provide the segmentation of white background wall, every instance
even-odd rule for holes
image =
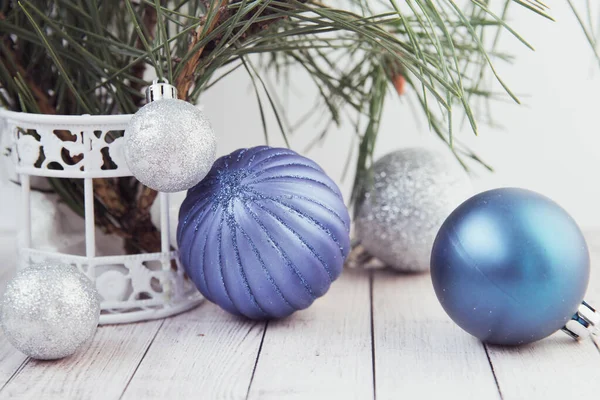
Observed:
[[[511,24],[537,49],[533,53],[507,35],[503,36],[502,46],[518,57],[514,65],[497,65],[503,77],[513,90],[521,95],[522,107],[509,102],[495,102],[494,120],[503,125],[502,130],[480,126],[480,137],[474,137],[467,127],[457,134],[497,169],[494,175],[478,169],[473,177],[477,190],[498,186],[518,186],[530,188],[553,198],[564,206],[583,227],[600,226],[600,130],[598,118],[600,111],[600,72],[574,17],[562,0],[551,3],[556,22],[547,21],[513,6]],[[235,149],[265,143],[255,97],[245,72],[239,71],[221,82],[202,98],[202,103],[219,137],[219,154],[225,154]],[[424,123],[419,124],[406,103],[395,100],[388,103],[376,152],[380,156],[399,147],[419,145],[435,146],[440,144]],[[333,178],[339,181],[345,194],[349,194],[352,181],[351,174],[342,181],[342,172],[353,132],[347,127],[332,131],[323,144],[306,154],[321,164]],[[302,115],[312,104],[314,92],[308,89],[310,82],[304,74],[293,74],[294,92],[286,103],[292,121]],[[0,185],[0,229],[9,229],[14,223],[16,202],[10,184]],[[295,133],[292,139],[292,148],[301,151],[317,132],[310,123]],[[283,145],[274,118],[270,118],[271,145]],[[6,179],[8,170],[0,174]]]

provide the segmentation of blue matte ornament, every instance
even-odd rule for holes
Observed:
[[[517,345],[537,341],[561,329],[576,339],[596,330],[600,322],[600,315],[583,300],[589,280],[590,264],[588,249],[583,234],[568,213],[550,199],[531,191],[513,188],[502,188],[481,193],[464,202],[444,222],[438,233],[433,246],[431,260],[431,275],[436,294],[444,309],[459,326],[484,342],[505,345]]]
[[[205,297],[231,313],[254,319],[282,318],[311,305],[315,299],[325,294],[334,280],[339,276],[350,247],[349,231],[350,219],[338,187],[316,163],[288,149],[261,146],[248,149],[241,149],[218,159],[206,177],[189,191],[180,209],[177,237],[181,261],[188,275]]]

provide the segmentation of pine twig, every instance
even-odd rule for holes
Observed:
[[[16,76],[20,75],[24,79],[27,86],[34,96],[40,113],[47,114],[56,114],[56,111],[47,95],[31,77],[22,65],[13,49],[13,43],[8,35],[3,35],[2,40],[4,44],[0,53],[0,61]]]
[[[189,91],[193,84],[195,79],[194,78],[203,52],[206,46],[201,46],[196,52],[191,59],[187,62],[182,71],[176,78],[175,83],[179,93],[179,97],[187,100],[189,96]],[[222,13],[226,8],[229,0],[221,0],[217,6],[216,14],[212,19],[208,27],[202,26],[198,27],[194,32],[188,48],[191,51],[202,38],[202,32],[204,31],[206,35],[210,34],[216,26]]]
[[[146,5],[144,9],[144,13],[142,17],[142,22],[146,29],[151,39],[153,40],[155,36],[155,29],[157,22],[157,14],[156,9],[152,6]],[[147,64],[144,60],[140,60],[131,67],[131,73],[133,75],[141,80],[145,73]],[[142,87],[142,82],[131,81],[130,87],[137,92],[141,91]],[[141,39],[138,37],[136,41],[136,49],[143,49],[144,47]],[[143,100],[143,95],[133,100],[139,106]]]

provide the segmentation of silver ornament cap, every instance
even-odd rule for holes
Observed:
[[[100,314],[100,298],[92,282],[74,266],[62,264],[46,263],[29,266],[21,271],[7,284],[0,310],[0,324],[9,342],[20,351],[35,359],[47,360],[63,358],[71,355],[92,338],[96,330]]]
[[[168,83],[168,81],[162,82],[162,83],[155,79],[152,84],[147,88],[146,93],[146,99],[147,103],[163,99],[178,99],[178,91],[176,87]]]
[[[380,260],[386,265],[398,270],[408,272],[420,272],[429,270],[431,250],[438,230],[443,222],[453,209],[472,194],[472,188],[468,176],[455,159],[447,153],[427,148],[408,148],[393,152],[376,161],[372,168],[372,179],[366,183],[364,194],[357,204],[354,224],[356,237],[366,252]]]
[[[161,192],[176,192],[186,190],[196,185],[208,174],[216,157],[216,137],[206,116],[195,106],[185,101],[177,99],[177,89],[166,81],[162,83],[155,81],[148,89],[146,95],[149,102],[133,115],[125,131],[124,140],[124,156],[131,173],[146,186]]]

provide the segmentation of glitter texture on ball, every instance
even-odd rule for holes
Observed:
[[[186,101],[175,99],[162,99],[147,104],[134,114],[125,132],[125,141],[124,152],[126,161],[132,174],[146,186],[161,192],[174,192],[186,190],[200,182],[209,171],[216,157],[216,138],[208,120],[198,108]]]
[[[0,311],[0,323],[9,342],[16,348],[28,356],[37,359],[47,360],[63,358],[73,354],[85,343],[93,337],[98,324],[100,313],[100,299],[92,282],[83,274],[73,266],[47,263],[34,265],[20,271],[7,285]]]
[[[350,218],[338,187],[316,163],[288,149],[260,147],[238,150],[217,160],[208,176],[198,185],[189,191],[180,209],[177,240],[179,245],[180,259],[189,277],[205,297],[231,313],[255,319],[283,318],[298,310],[307,308],[318,298],[325,294],[334,280],[339,277],[350,248]]]
[[[409,272],[421,272],[429,269],[431,250],[436,233],[445,219],[455,207],[472,194],[472,188],[467,174],[450,154],[426,148],[410,148],[396,151],[381,158],[373,165],[372,178],[357,206],[355,218],[355,226],[356,236],[367,251],[394,269]]]

